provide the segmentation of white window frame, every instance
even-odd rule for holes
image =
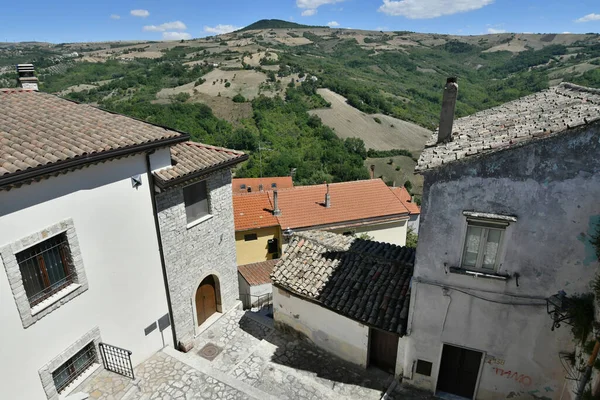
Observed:
[[[186,215],[186,224],[187,229],[191,228],[213,217],[212,213],[211,200],[211,194],[208,183],[208,179],[204,179],[187,185],[182,188],[182,193],[184,201],[183,200],[184,206],[184,212]],[[206,187],[206,192],[207,208],[208,214],[196,219],[192,221],[187,221],[187,213],[185,213],[186,206],[185,199],[185,189],[198,184],[202,184],[203,182]]]
[[[517,221],[516,217],[512,216],[466,211],[463,212],[466,218],[460,260],[460,268],[467,270],[479,271],[487,273],[496,274],[501,266],[505,251],[505,244],[507,240],[507,233],[510,227],[510,224]],[[475,266],[465,266],[464,264],[466,251],[468,230],[470,226],[483,227],[480,239],[477,260]],[[485,254],[484,248],[490,228],[501,231],[501,236],[499,242],[493,269],[487,269],[482,267],[484,254]]]

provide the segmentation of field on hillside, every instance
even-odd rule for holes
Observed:
[[[431,131],[414,124],[381,114],[367,114],[347,104],[346,98],[327,89],[320,89],[316,91],[327,101],[331,103],[331,108],[314,110],[309,111],[310,114],[319,116],[324,124],[332,128],[340,138],[357,137],[363,140],[367,149],[371,148],[377,150],[403,149],[420,152],[431,135]]]
[[[375,165],[375,177],[383,179],[387,184],[391,185],[395,182],[395,186],[403,186],[408,179],[412,184],[412,193],[418,196],[422,196],[423,186],[423,175],[414,174],[414,170],[416,163],[412,158],[404,156],[395,156],[397,157],[379,158],[367,158],[364,163],[365,167],[370,168],[371,165]],[[391,159],[393,163],[389,163]]]

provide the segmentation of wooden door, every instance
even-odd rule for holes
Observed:
[[[370,329],[370,336],[369,364],[377,367],[389,373],[394,373],[395,371],[398,346],[399,336],[392,333],[382,331],[375,329]]]
[[[444,345],[438,379],[437,390],[470,399],[474,396],[478,376],[481,363],[482,353],[480,352],[466,349],[449,345]]]
[[[208,319],[213,314],[217,311],[216,304],[216,294],[214,278],[211,276],[203,280],[196,292],[195,303],[196,301],[197,321],[198,325],[200,325]]]

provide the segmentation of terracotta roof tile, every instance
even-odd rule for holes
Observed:
[[[412,277],[415,254],[414,249],[325,232],[307,231],[294,234],[283,256],[276,264],[271,275],[273,284],[316,302],[340,314],[370,326],[403,335],[406,331],[410,297],[410,281]]]
[[[175,180],[190,178],[211,169],[234,165],[239,162],[246,160],[248,157],[242,152],[195,142],[187,141],[189,142],[180,143],[171,147],[171,157],[173,164],[172,166],[155,172],[158,185],[164,185],[170,183]]]
[[[511,146],[562,132],[600,119],[600,89],[589,88],[567,83],[554,87],[454,121],[451,141],[447,143],[437,144],[437,131],[432,137],[419,159],[416,170],[423,171],[471,156],[497,151]]]
[[[267,192],[254,192],[252,193],[234,193],[233,198],[234,218],[235,230],[240,231],[280,225],[279,224],[276,217],[272,215],[272,205]]]
[[[390,187],[392,192],[403,204],[408,210],[411,215],[420,214],[420,207],[416,203],[412,201],[412,197],[405,187]]]
[[[263,190],[267,191],[277,189],[293,188],[293,184],[292,177],[287,176],[285,177],[275,177],[253,178],[234,178],[232,184],[232,188],[234,193],[243,193],[247,192],[247,188],[251,187],[253,192],[259,191],[259,187],[262,183],[263,187]],[[244,185],[244,188],[242,189],[241,185]]]
[[[278,261],[277,259],[242,265],[238,266],[238,271],[242,276],[246,280],[250,286],[255,286],[265,284],[270,284],[271,280],[270,276],[272,272],[273,268]]]
[[[278,218],[281,228],[295,228],[312,227],[331,224],[337,224],[366,219],[408,215],[409,211],[389,189],[383,181],[379,179],[334,183],[329,185],[331,205],[328,209],[323,205],[327,188],[326,184],[307,186],[297,186],[291,189],[278,190],[279,206],[282,213]],[[268,192],[269,197],[273,204],[273,192]]]
[[[79,104],[45,93],[23,90],[7,90],[1,89],[0,97],[0,179],[13,173],[40,168],[50,164],[89,156],[113,150],[128,148],[163,140],[180,138],[185,141],[186,136],[176,131],[156,126],[124,116],[112,113],[84,104]]]

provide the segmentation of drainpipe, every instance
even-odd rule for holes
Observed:
[[[591,376],[592,370],[600,349],[600,341],[596,340],[595,346],[591,355],[589,359],[584,373],[579,383],[578,388],[576,394],[575,400],[581,400],[583,395],[585,391],[585,388]]]
[[[154,150],[146,153],[146,167],[150,190],[150,194],[156,235],[157,239],[164,284],[165,288],[168,308],[170,318],[174,349],[178,349],[178,345],[173,316],[172,306],[167,274],[166,266],[158,217],[155,194],[155,185],[150,162],[150,155],[156,151]]]

